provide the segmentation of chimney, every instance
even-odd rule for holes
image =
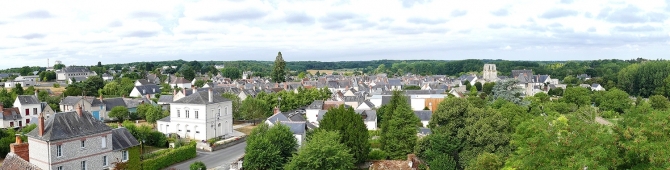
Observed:
[[[197,93],[197,88],[194,86],[192,86],[192,93]]]
[[[38,92],[40,92],[36,89],[34,92],[35,97],[38,97]]]
[[[281,112],[278,106],[277,105],[274,109],[274,113],[275,115]]]
[[[24,161],[29,161],[29,144],[27,143],[23,143],[21,139],[19,134],[17,134],[16,137],[16,142],[11,144],[10,145],[10,152],[14,153],[20,157],[20,158],[26,160]]]
[[[45,126],[44,122],[44,118],[43,114],[40,114],[38,117],[38,127],[39,136],[43,136],[44,132],[44,128]]]
[[[103,95],[101,93],[99,97],[100,102],[103,102]]]
[[[150,94],[146,94],[146,98],[150,100],[151,99]]]
[[[186,88],[183,88],[182,91],[183,95],[186,96]]]
[[[212,103],[213,101],[213,95],[212,88],[209,88],[208,91],[209,103]]]
[[[176,89],[173,89],[173,96],[176,95]]]
[[[83,113],[81,105],[78,105],[76,111],[79,116],[82,116],[83,115],[82,111]]]

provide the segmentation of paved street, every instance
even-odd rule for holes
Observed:
[[[202,152],[198,151],[197,157],[181,163],[174,165],[166,169],[174,168],[178,170],[188,170],[190,165],[191,164],[196,161],[202,161],[208,168],[208,169],[216,167],[222,166],[227,168],[232,162],[242,156],[244,152],[246,146],[246,142],[244,142],[239,144],[220,150],[213,152]]]

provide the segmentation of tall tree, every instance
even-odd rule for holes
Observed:
[[[332,108],[327,111],[320,123],[320,129],[338,132],[341,134],[340,142],[350,149],[350,151],[357,163],[365,162],[370,151],[370,145],[368,140],[369,136],[367,128],[362,119],[361,115],[356,114],[352,107],[346,108],[341,104],[340,107]]]
[[[577,105],[579,107],[589,106],[591,103],[590,93],[588,89],[581,87],[570,87],[565,90],[564,94],[562,99],[566,102],[569,103],[573,103]]]
[[[242,73],[238,68],[234,67],[224,67],[226,68],[222,69],[222,76],[225,77],[232,79],[232,80],[239,79],[242,77]]]
[[[608,111],[614,111],[619,113],[623,113],[625,109],[629,109],[632,105],[632,101],[629,96],[625,91],[620,90],[616,88],[615,88],[607,90],[601,99],[599,107],[603,110]]]
[[[120,122],[122,122],[125,118],[129,116],[129,112],[127,108],[128,107],[122,106],[116,106],[111,109],[111,111],[107,114],[111,117],[115,118]]]
[[[232,101],[232,106],[233,118],[237,120],[242,118],[240,111],[241,101],[238,95],[228,92],[222,94],[222,97],[228,99]]]
[[[385,115],[387,120],[384,120],[384,125],[385,130],[381,132],[382,149],[388,153],[390,158],[395,159],[402,159],[406,157],[409,152],[411,154],[417,141],[417,130],[420,123],[419,118],[415,115],[410,106],[405,100],[406,100],[404,96],[400,96],[396,98],[401,98],[399,103],[390,115]],[[399,95],[403,92],[394,92],[394,95]]]
[[[619,169],[664,169],[670,166],[670,153],[667,148],[670,144],[670,135],[667,124],[670,120],[670,111],[651,110],[650,106],[646,101],[623,115],[623,120],[616,124],[614,130],[616,137],[618,140],[618,145],[621,149],[623,153],[623,158],[625,162]]]
[[[247,145],[245,149],[245,160],[243,163],[244,168],[254,170],[277,169],[281,169],[284,165],[291,157],[296,150],[297,142],[293,136],[293,134],[288,126],[281,124],[270,127],[266,124],[261,124],[253,130],[247,139]]]
[[[286,64],[282,56],[281,52],[278,52],[278,54],[276,58],[274,63],[274,67],[271,76],[272,80],[277,83],[284,82],[285,82],[286,76]]]
[[[284,167],[288,170],[313,169],[325,169],[329,170],[344,169],[353,169],[355,160],[353,155],[349,152],[353,150],[340,142],[340,135],[334,131],[319,130],[315,132],[310,136],[310,140],[295,154],[289,163]]]
[[[254,123],[258,120],[262,119],[271,114],[272,114],[272,107],[266,103],[266,101],[260,99],[249,97],[248,96],[242,103],[239,109],[241,115],[239,115],[245,119],[250,120],[254,120]]]
[[[665,97],[661,95],[654,95],[649,98],[649,103],[650,103],[652,108],[659,110],[665,110],[669,108],[670,108],[670,101]]]
[[[518,80],[514,79],[505,79],[507,80],[502,80],[495,84],[492,90],[493,94],[491,98],[493,100],[501,99],[509,101],[516,104],[522,105],[526,105],[529,104],[525,101],[524,101],[519,97],[518,97],[522,90],[518,85],[517,87]]]

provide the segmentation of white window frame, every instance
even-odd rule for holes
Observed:
[[[85,161],[81,161],[81,166],[82,170],[86,170],[87,168],[86,161],[84,160]]]
[[[81,148],[85,148],[86,146],[85,142],[86,140],[85,139],[80,141],[80,146]]]
[[[198,119],[199,117],[199,113],[196,109],[196,111],[194,111],[195,115],[195,119]]]
[[[189,110],[185,110],[185,113],[186,117],[184,118],[189,118],[190,117],[189,112]]]
[[[128,152],[129,151],[126,150],[122,151],[122,161],[124,161],[124,162],[128,160]]]
[[[103,156],[103,167],[109,166],[108,165],[107,156],[105,156],[107,155]]]
[[[57,154],[57,157],[61,157],[62,155],[62,145],[57,145],[56,148],[57,152],[56,150]]]
[[[101,136],[101,146],[102,148],[106,148],[107,146],[107,136],[103,136],[102,138]]]

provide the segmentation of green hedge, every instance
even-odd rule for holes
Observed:
[[[196,157],[196,143],[192,142],[190,144],[174,149],[169,149],[168,151],[162,152],[163,154],[154,158],[144,160],[143,165],[143,169],[162,169],[174,164]]]
[[[141,166],[132,166],[135,165],[139,165],[141,164],[140,155],[140,146],[136,146],[128,149],[129,159],[126,164],[131,166],[126,167],[130,170],[141,170]]]

